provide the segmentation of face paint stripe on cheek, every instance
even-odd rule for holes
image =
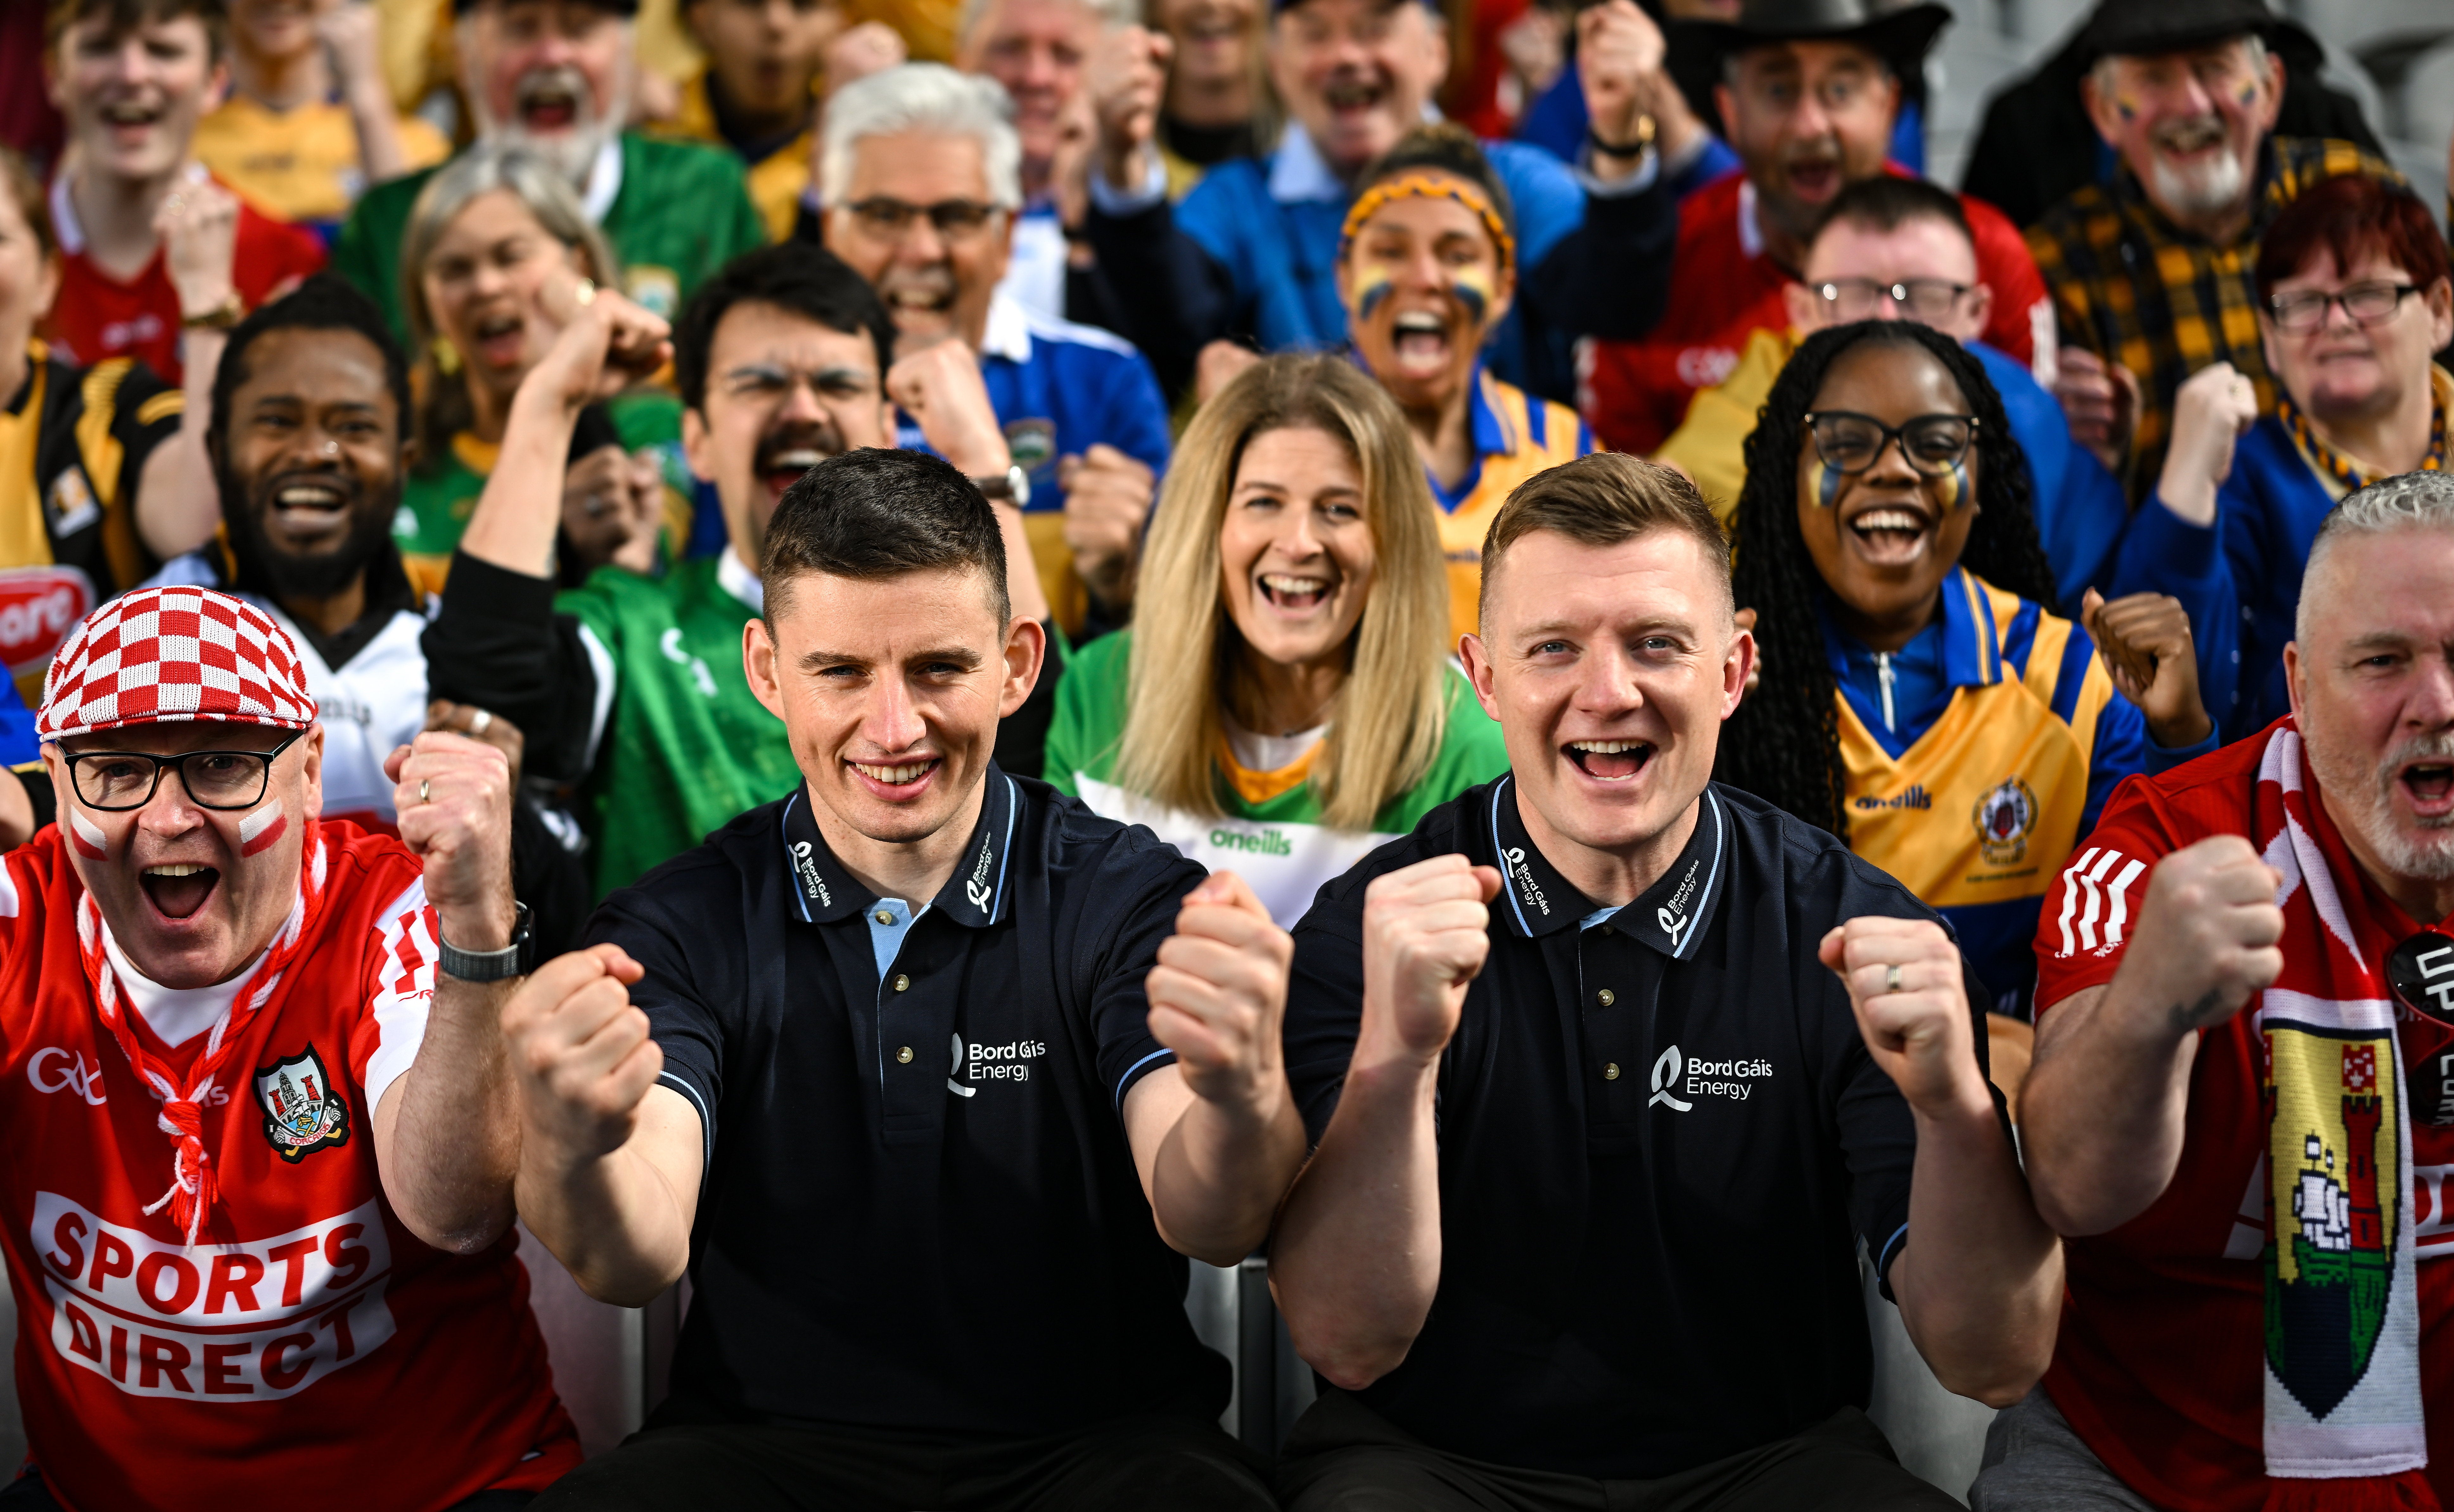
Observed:
[[[1491,300],[1491,276],[1485,270],[1479,267],[1458,269],[1450,280],[1453,293],[1466,308],[1472,320],[1478,323],[1484,318]]]
[[[269,849],[279,841],[286,831],[286,813],[281,803],[277,799],[251,813],[242,820],[239,831],[242,857],[251,857]]]
[[[1948,513],[1970,501],[1972,494],[1963,458],[1953,462],[1948,472],[1936,480],[1936,494],[1943,510]]]
[[[70,809],[69,816],[70,823],[70,832],[79,853],[92,859],[106,859],[108,856],[108,838],[104,832],[80,813]]]
[[[1372,262],[1358,269],[1358,307],[1359,319],[1367,322],[1394,291],[1394,272],[1384,265]]]
[[[1835,507],[1844,475],[1819,459],[1812,464],[1811,474],[1817,499],[1820,507],[1827,509]]]

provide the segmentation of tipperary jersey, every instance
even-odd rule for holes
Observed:
[[[1492,520],[1512,491],[1535,474],[1597,450],[1591,433],[1570,407],[1530,395],[1491,374],[1478,363],[1469,400],[1469,424],[1474,456],[1469,470],[1453,491],[1432,476],[1431,487],[1441,511],[1439,532],[1450,580],[1452,608],[1451,641],[1477,629],[1480,585],[1480,549]]]
[[[1421,781],[1385,806],[1367,834],[1335,830],[1320,821],[1320,805],[1310,776],[1318,741],[1266,771],[1248,767],[1232,749],[1219,753],[1218,816],[1186,814],[1127,790],[1115,781],[1115,763],[1125,722],[1131,631],[1103,636],[1074,655],[1057,689],[1057,705],[1045,745],[1045,779],[1109,818],[1145,825],[1189,858],[1212,870],[1233,870],[1244,878],[1279,925],[1290,928],[1308,911],[1318,889],[1380,845],[1410,832],[1428,811],[1508,769],[1499,727],[1484,714],[1463,678],[1451,672],[1445,732],[1438,753]]]
[[[1951,921],[1965,954],[1996,998],[1995,1010],[2024,1017],[2035,975],[2032,946],[2042,899],[2080,835],[2090,829],[2113,785],[2146,764],[2149,744],[2139,710],[2119,695],[2084,630],[1956,566],[1942,584],[1941,615],[1898,653],[1869,653],[1824,619],[1826,649],[1839,688],[1840,744],[1847,775],[1846,817],[1852,851],[1894,876]]]

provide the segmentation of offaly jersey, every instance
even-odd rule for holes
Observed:
[[[1323,824],[1317,792],[1308,778],[1310,758],[1281,773],[1224,773],[1217,793],[1223,813],[1209,816],[1173,809],[1117,784],[1114,766],[1127,714],[1126,691],[1132,632],[1106,635],[1076,655],[1064,674],[1046,745],[1046,780],[1107,817],[1146,826],[1181,854],[1211,870],[1235,870],[1281,926],[1291,928],[1309,909],[1318,891],[1376,848],[1411,831],[1430,810],[1508,770],[1500,728],[1484,714],[1461,676],[1447,675],[1447,722],[1440,749],[1421,781],[1385,806],[1367,834],[1338,830]]]
[[[578,1461],[574,1430],[555,1396],[512,1238],[470,1258],[429,1248],[401,1224],[383,1194],[372,1140],[373,1108],[417,1053],[434,986],[435,925],[415,858],[396,841],[334,823],[319,829],[329,877],[323,912],[273,999],[243,1026],[230,1081],[205,1096],[203,1137],[221,1187],[197,1247],[189,1250],[167,1210],[145,1214],[171,1179],[172,1147],[157,1126],[157,1105],[95,1012],[73,917],[80,889],[55,826],[9,855],[0,873],[0,1238],[19,1315],[15,1375],[32,1458],[68,1508],[236,1504],[273,1485],[333,1487],[358,1512],[439,1510],[488,1487],[538,1489]],[[173,1048],[134,1014],[130,1024],[181,1083],[208,1038],[199,1029]]]

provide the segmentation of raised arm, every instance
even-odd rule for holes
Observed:
[[[1147,980],[1151,1034],[1176,1054],[1176,1062],[1141,1078],[1127,1094],[1123,1111],[1128,1137],[1161,1237],[1179,1252],[1222,1267],[1234,1266],[1260,1244],[1305,1153],[1305,1135],[1284,1075],[1281,1029],[1292,944],[1240,877],[1222,872],[1207,878],[1185,898],[1175,935],[1163,943]]]
[[[664,1061],[645,1013],[631,1004],[627,990],[643,972],[617,945],[600,944],[558,958],[538,970],[505,1005],[502,1020],[513,1068],[521,1132],[517,1195],[522,1219],[590,1296],[615,1305],[642,1306],[678,1280],[685,1270],[703,1168],[704,1132],[695,1107],[658,1079]]]
[[[1917,1132],[1906,1240],[1888,1277],[1913,1341],[1945,1388],[2001,1408],[2022,1398],[2051,1360],[2063,1279],[2058,1239],[2039,1217],[1975,1053],[1975,1028],[1961,951],[1932,920],[1866,916],[1833,930],[1820,944],[1820,958],[1841,978],[1872,1059],[1895,1083],[1910,1108]]]
[[[2034,1059],[2021,1097],[2024,1153],[2039,1212],[2057,1232],[2073,1237],[2107,1232],[2142,1213],[2162,1195],[2177,1168],[2184,1138],[2189,1079],[2202,1030],[2223,1023],[2281,974],[2283,917],[2274,897],[2279,879],[2244,837],[2220,835],[2173,853],[2155,865],[2126,954],[2109,983],[2077,993],[2039,1013]]]
[[[226,331],[210,326],[188,327],[182,337],[183,408],[178,431],[146,456],[133,507],[138,532],[149,553],[164,562],[197,548],[211,537],[221,519],[218,491],[206,445],[215,374],[226,341]],[[184,317],[215,314],[234,296],[233,269],[239,203],[235,194],[208,179],[182,184],[156,214],[155,229],[164,243],[164,265],[174,286]]]
[[[1500,886],[1498,872],[1448,855],[1377,877],[1368,887],[1364,914],[1361,1024],[1338,1103],[1317,1150],[1287,1200],[1272,1248],[1272,1284],[1298,1355],[1333,1383],[1350,1390],[1366,1386],[1401,1363],[1425,1320],[1439,1280],[1442,1255],[1435,1099],[1438,1063],[1457,1027],[1468,987],[1489,955],[1489,903]]]

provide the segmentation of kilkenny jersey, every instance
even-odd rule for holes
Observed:
[[[42,341],[33,341],[26,383],[0,414],[0,654],[27,703],[39,703],[43,676],[59,643],[101,601],[141,582],[155,567],[135,526],[134,506],[139,477],[153,449],[176,433],[184,406],[183,394],[128,357],[116,358],[81,371],[54,357]]]
[[[244,95],[236,94],[199,121],[191,150],[215,175],[278,220],[308,226],[329,240],[367,184],[356,126],[346,104],[324,100],[279,111]],[[450,155],[450,142],[421,116],[400,115],[395,127],[406,169],[423,169]]]
[[[1508,769],[1500,729],[1483,711],[1462,677],[1449,673],[1447,721],[1439,751],[1421,781],[1385,806],[1367,834],[1335,830],[1320,822],[1320,805],[1309,776],[1318,743],[1274,771],[1248,771],[1229,749],[1220,753],[1217,797],[1223,813],[1212,817],[1171,809],[1116,783],[1115,763],[1125,722],[1131,631],[1101,637],[1074,655],[1057,689],[1056,708],[1046,742],[1046,780],[1109,818],[1145,825],[1182,854],[1211,870],[1236,870],[1282,926],[1292,928],[1311,905],[1318,889],[1383,843],[1407,833],[1432,809]]]
[[[319,831],[328,879],[324,904],[272,1001],[239,1026],[231,1079],[205,1097],[203,1134],[221,1189],[192,1250],[165,1209],[145,1213],[170,1179],[172,1148],[157,1125],[157,1104],[95,1011],[74,919],[81,888],[54,826],[0,863],[0,1145],[18,1156],[0,1164],[0,1239],[19,1316],[14,1370],[31,1456],[64,1507],[241,1505],[271,1486],[322,1486],[362,1511],[436,1512],[488,1487],[539,1489],[579,1460],[574,1429],[555,1396],[513,1237],[468,1258],[427,1247],[395,1216],[382,1187],[372,1133],[374,1107],[416,1057],[434,986],[436,925],[416,861],[398,841],[332,823]],[[185,1078],[225,1000],[247,983],[176,993],[143,980],[105,938],[131,1001],[131,1026],[173,1076]]]
[[[1597,450],[1592,433],[1570,407],[1532,395],[1492,375],[1478,362],[1468,403],[1473,462],[1456,489],[1444,488],[1435,475],[1429,482],[1442,512],[1438,526],[1451,586],[1451,642],[1478,629],[1480,582],[1480,549],[1494,515],[1517,487],[1537,474]]]
[[[1840,744],[1847,776],[1845,808],[1851,850],[1892,875],[1951,922],[1967,956],[2004,1013],[2022,1014],[2035,974],[2031,945],[2042,900],[2078,835],[2089,828],[2112,786],[2145,762],[2144,724],[2136,707],[2119,696],[2084,630],[1956,566],[1943,582],[1940,618],[1900,653],[1875,654],[1850,640],[1825,617],[1826,649],[1839,688]]]

